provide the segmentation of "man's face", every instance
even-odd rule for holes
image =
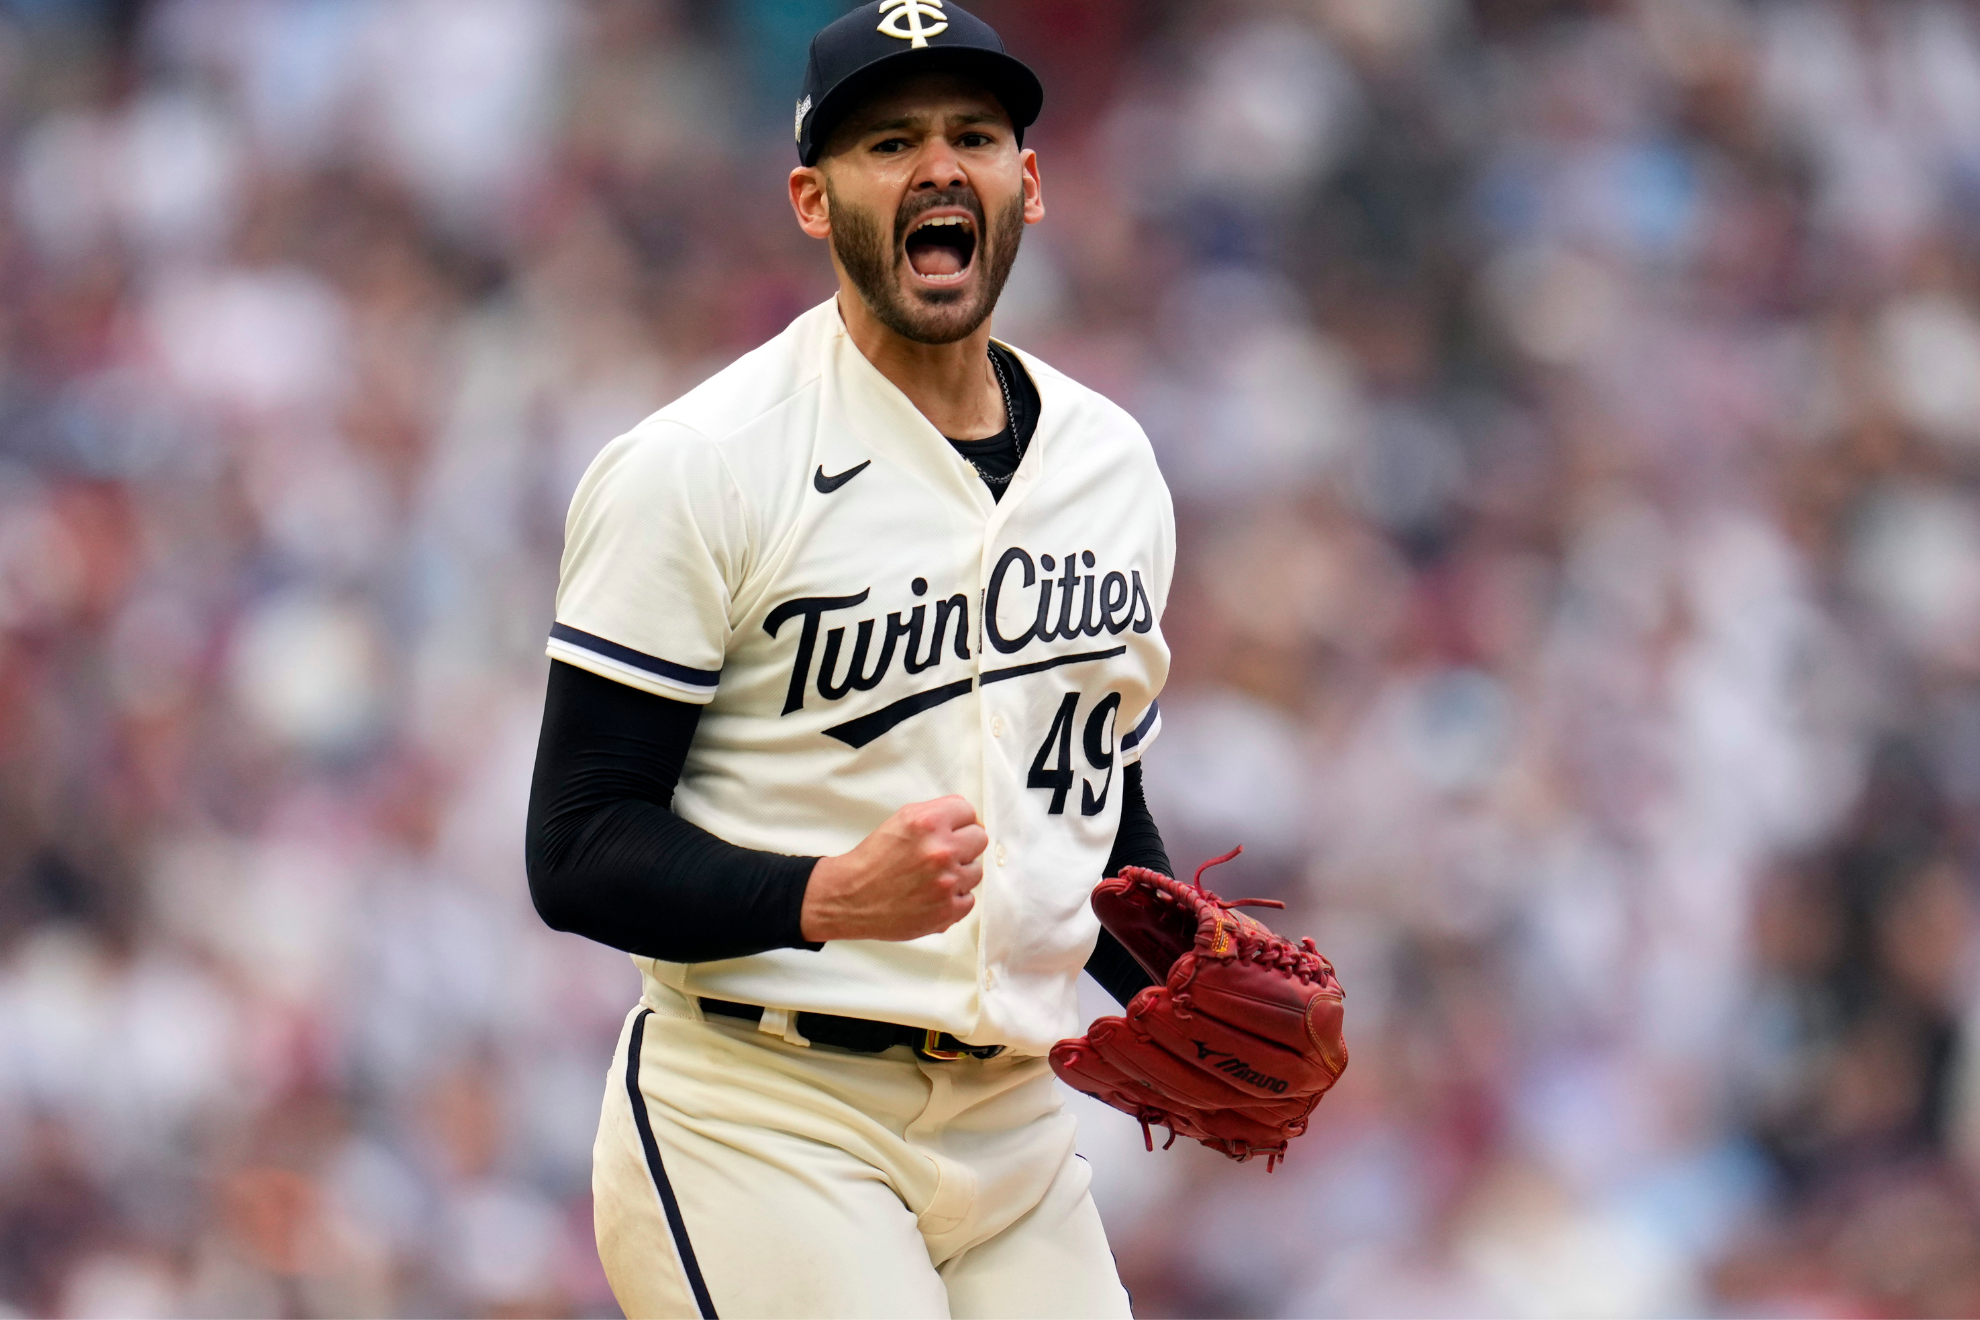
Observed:
[[[898,83],[853,111],[834,133],[818,168],[828,206],[830,240],[838,263],[876,319],[904,338],[928,344],[952,343],[973,333],[992,312],[1016,255],[1024,224],[1042,215],[1033,153],[1019,151],[1009,118],[998,101],[969,80],[950,75],[925,75]]]

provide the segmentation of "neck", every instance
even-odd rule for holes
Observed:
[[[991,326],[987,320],[966,338],[944,344],[925,344],[903,337],[876,319],[857,291],[842,284],[837,304],[850,338],[872,365],[896,386],[943,436],[955,439],[981,439],[997,434],[1007,423],[1003,396],[987,357]]]

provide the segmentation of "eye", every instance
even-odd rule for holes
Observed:
[[[883,140],[875,144],[872,149],[875,153],[886,154],[897,154],[901,151],[909,149],[910,145],[905,138],[896,137]]]
[[[980,148],[994,145],[995,139],[989,135],[981,132],[971,131],[963,134],[958,140],[958,145],[965,148]]]

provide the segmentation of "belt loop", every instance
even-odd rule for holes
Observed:
[[[781,1036],[788,1044],[809,1048],[811,1042],[799,1032],[796,1012],[783,1009],[765,1007],[757,1025],[760,1032]]]

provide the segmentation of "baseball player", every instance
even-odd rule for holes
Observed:
[[[990,335],[990,317],[1026,227],[1045,215],[1037,158],[1021,144],[1043,101],[1039,82],[984,23],[945,0],[885,0],[862,5],[815,36],[796,113],[790,197],[800,227],[830,245],[838,295],[603,449],[574,494],[549,652],[553,660],[528,824],[529,882],[545,921],[631,952],[644,980],[614,1061],[594,1153],[595,1226],[606,1273],[627,1315],[1100,1316],[1129,1313],[1047,1055],[1078,1028],[1074,982],[1084,966],[1125,1003],[1157,978],[1101,928],[1090,903],[1097,880],[1132,866],[1171,870],[1141,792],[1139,759],[1160,730],[1157,700],[1170,663],[1160,626],[1175,550],[1171,501],[1141,428],[1116,405]]]

